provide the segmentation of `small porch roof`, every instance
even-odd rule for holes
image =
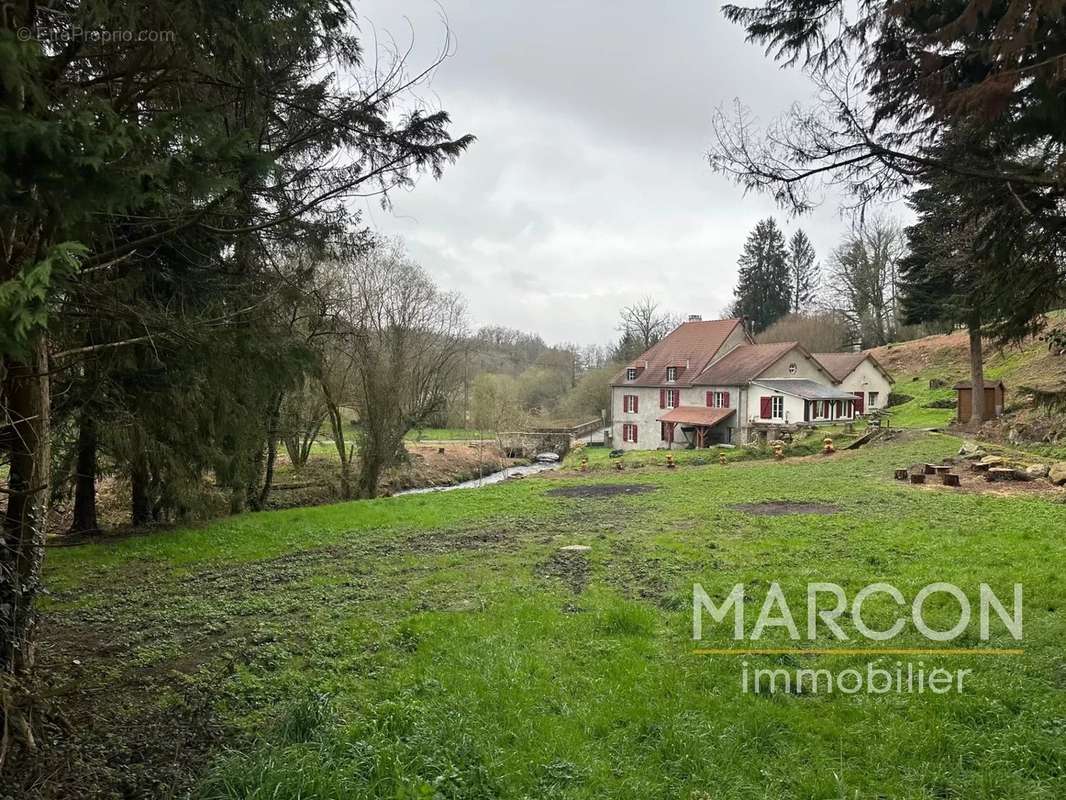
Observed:
[[[855,400],[857,395],[807,379],[782,379],[780,380],[766,380],[752,381],[754,385],[791,395],[806,400]]]
[[[671,423],[679,423],[683,425],[710,426],[716,425],[734,413],[735,409],[729,408],[715,408],[696,406],[678,406],[658,418],[659,421]]]

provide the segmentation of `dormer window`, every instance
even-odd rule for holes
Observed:
[[[677,366],[670,366],[666,368],[666,378],[667,382],[675,382],[677,378]]]
[[[627,368],[626,375],[626,379],[630,381],[636,380],[638,371],[636,367]]]

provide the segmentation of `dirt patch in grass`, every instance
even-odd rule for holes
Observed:
[[[990,482],[985,477],[985,473],[977,473],[970,470],[969,466],[960,465],[954,472],[960,477],[960,487],[943,486],[938,476],[926,476],[925,484],[900,483],[914,489],[928,491],[935,491],[991,495],[1006,497],[1017,496],[1042,496],[1055,501],[1066,497],[1066,490],[1055,486],[1045,479],[1021,480],[1002,480]]]
[[[59,800],[67,798],[139,798],[188,796],[205,765],[225,740],[225,728],[215,713],[212,692],[199,682],[174,680],[171,671],[154,666],[135,669],[128,666],[129,650],[109,646],[107,637],[98,626],[67,625],[45,617],[43,640],[49,645],[40,652],[38,667],[43,680],[37,693],[52,709],[62,709],[62,716],[47,714],[36,719],[37,752],[31,755],[16,746],[0,774],[3,795],[38,800]],[[169,696],[168,702],[159,702],[163,692]]]
[[[841,510],[839,506],[827,503],[807,502],[774,501],[767,502],[736,504],[727,506],[728,509],[756,516],[775,516],[809,514],[818,515],[828,515],[837,513]]]
[[[509,533],[501,530],[478,530],[452,533],[441,533],[437,532],[421,534],[395,541],[396,549],[413,553],[439,554],[467,550],[477,550],[518,545],[514,532]]]
[[[568,586],[575,595],[581,594],[589,584],[590,564],[586,553],[577,551],[569,551],[557,550],[548,559],[537,566],[536,573],[541,576],[558,579]]]
[[[587,484],[583,485],[559,487],[552,489],[545,493],[548,496],[576,498],[602,498],[620,495],[634,495],[652,492],[658,490],[657,486],[642,484]]]

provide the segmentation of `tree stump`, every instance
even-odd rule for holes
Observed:
[[[936,469],[935,465],[926,463],[924,466],[924,475],[932,475],[936,474]]]
[[[909,474],[909,470],[905,468],[896,469],[894,474],[896,480],[905,481],[908,479]]]
[[[946,486],[957,487],[961,486],[960,478],[959,475],[950,473],[944,473],[940,475],[942,484]]]
[[[1002,467],[993,467],[988,470],[987,476],[987,480],[992,481],[1007,481],[1012,480],[1015,478],[1013,469]]]
[[[990,470],[990,465],[986,463],[978,462],[973,462],[970,466],[972,471],[980,473],[986,473]]]
[[[913,484],[925,484],[925,474],[921,473],[916,474],[910,474],[910,482]]]

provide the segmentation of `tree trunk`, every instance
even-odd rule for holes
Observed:
[[[97,432],[95,412],[87,406],[82,411],[79,427],[75,476],[75,492],[72,524],[70,530],[71,534],[95,534],[101,532],[98,523],[96,500],[97,452]]]
[[[149,524],[152,520],[152,505],[149,492],[150,476],[146,455],[142,452],[138,452],[135,456],[130,470],[131,484],[131,523],[135,526],[143,526]]]
[[[35,598],[40,588],[47,520],[51,459],[50,444],[50,408],[47,343],[43,335],[30,345],[33,350],[25,363],[8,361],[4,379],[10,426],[9,453],[8,500],[3,522],[3,547],[0,551],[0,669],[5,673],[22,674],[33,666],[34,638],[36,623]]]
[[[278,449],[278,442],[281,408],[284,396],[282,393],[278,393],[272,407],[267,430],[267,447],[265,473],[261,490],[258,499],[258,506],[261,510],[266,506],[272,486],[275,465]]]
[[[347,500],[352,498],[351,473],[350,466],[352,452],[347,449],[344,436],[343,419],[339,405],[334,401],[327,386],[322,383],[334,442],[340,461],[340,480],[341,498]]]
[[[970,354],[971,386],[971,396],[972,402],[970,423],[972,427],[977,428],[982,424],[985,414],[985,400],[983,362],[983,349],[980,326],[980,318],[976,315],[970,319],[968,326]]]
[[[379,453],[373,452],[373,447],[367,447],[364,439],[363,443],[364,447],[361,456],[360,472],[358,480],[358,487],[357,496],[361,499],[374,499],[378,493],[378,487],[383,467],[383,461]]]

